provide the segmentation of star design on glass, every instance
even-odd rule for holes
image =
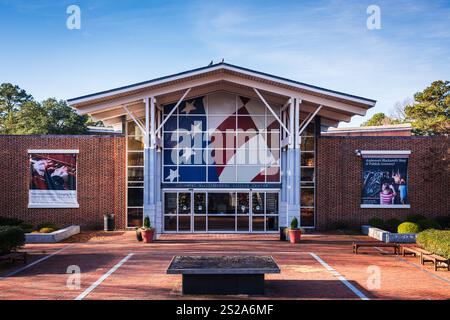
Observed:
[[[171,181],[169,182],[172,182],[179,177],[178,170],[179,169],[175,170],[169,169],[169,172],[170,170],[169,176],[168,176],[164,179],[169,180]]]
[[[194,105],[195,101],[190,102],[192,103],[186,102],[185,106],[181,112],[184,113],[188,114],[192,111],[195,111],[197,109]]]

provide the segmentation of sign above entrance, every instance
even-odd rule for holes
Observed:
[[[200,189],[205,188],[212,189],[216,188],[225,189],[281,189],[281,183],[261,183],[257,184],[253,183],[250,184],[246,183],[162,183],[162,188],[166,189],[166,188],[189,189]]]

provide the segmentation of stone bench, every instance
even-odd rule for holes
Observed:
[[[274,260],[271,256],[175,256],[172,260],[167,270],[167,274],[182,274],[182,294],[216,294],[220,295],[233,294],[240,294],[259,295],[264,294],[264,275],[267,273],[280,273],[280,269]]]

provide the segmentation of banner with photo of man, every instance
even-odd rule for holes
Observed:
[[[29,194],[29,208],[78,208],[77,195],[77,158],[78,150],[29,150],[30,179]]]
[[[404,206],[409,205],[408,196],[408,177],[407,175],[408,157],[367,157],[363,159],[363,180],[362,201],[362,205],[381,206]]]

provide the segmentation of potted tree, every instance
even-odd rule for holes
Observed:
[[[154,230],[151,226],[150,218],[148,216],[144,218],[144,222],[143,226],[141,230],[141,235],[144,243],[149,243],[153,242],[154,236]]]
[[[289,230],[289,234],[290,242],[294,244],[297,243],[299,243],[301,238],[301,231],[298,226],[298,221],[296,217],[294,217],[291,222],[291,226]]]

